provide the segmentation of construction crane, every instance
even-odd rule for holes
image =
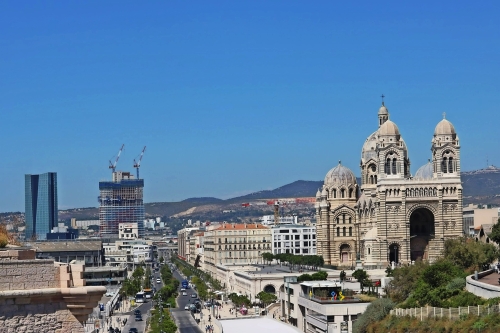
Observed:
[[[136,161],[134,158],[134,163],[133,167],[136,168],[137,179],[139,179],[139,170],[140,166],[144,153],[146,149],[146,146],[144,146],[144,147],[137,162]]]
[[[119,159],[120,155],[123,150],[124,146],[124,144],[123,143],[119,151],[115,161],[113,164],[110,159],[109,164],[109,169],[112,169],[113,174],[114,173],[116,168],[117,163]]]

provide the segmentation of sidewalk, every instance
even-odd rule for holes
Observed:
[[[248,309],[248,315],[243,315],[238,312],[237,314],[228,312],[233,306],[232,302],[227,304],[223,304],[219,309],[202,309],[203,317],[198,325],[203,332],[205,332],[205,327],[208,325],[213,325],[214,328],[213,333],[222,333],[219,328],[216,324],[214,320],[215,316],[213,314],[214,311],[216,315],[220,315],[221,319],[226,319],[243,318],[241,317],[250,318],[260,315],[258,314],[265,309],[261,308],[257,310],[257,315],[255,313],[255,309],[251,308]],[[279,307],[270,311],[267,315],[267,317],[273,319],[273,313],[275,320],[279,321]],[[200,318],[200,314],[198,312],[195,316],[195,318]],[[210,323],[208,320],[208,316],[210,313],[211,319]]]

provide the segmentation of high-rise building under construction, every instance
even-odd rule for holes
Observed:
[[[100,195],[98,199],[100,204],[99,209],[100,231],[101,237],[118,238],[119,228],[119,223],[137,223],[139,236],[141,239],[144,235],[144,222],[145,212],[143,198],[144,179],[134,179],[134,176],[129,172],[114,171],[112,175],[112,181],[103,181],[99,182]]]

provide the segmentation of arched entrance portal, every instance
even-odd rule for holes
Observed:
[[[348,263],[349,261],[350,246],[347,244],[342,244],[340,247],[340,262],[343,264]]]
[[[390,263],[394,262],[395,264],[399,263],[400,257],[400,248],[398,244],[391,244],[389,247],[389,257]]]
[[[265,292],[275,294],[276,291],[274,286],[272,285],[266,285],[264,288],[264,290]]]
[[[410,219],[410,254],[411,260],[428,259],[428,248],[429,240],[435,235],[434,216],[430,210],[426,208],[418,208],[411,214]]]

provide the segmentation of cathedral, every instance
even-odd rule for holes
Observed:
[[[378,113],[378,129],[367,138],[362,147],[360,164],[361,180],[359,185],[353,172],[340,163],[327,173],[322,188],[316,193],[317,251],[324,258],[325,264],[341,267],[363,266],[365,268],[385,267],[390,264],[406,264],[419,259],[433,261],[441,255],[446,239],[463,236],[462,219],[462,189],[460,173],[460,149],[459,138],[452,123],[444,118],[436,125],[431,142],[432,159],[418,169],[413,176],[410,171],[410,160],[407,147],[396,124],[390,120],[388,111],[383,101]]]

